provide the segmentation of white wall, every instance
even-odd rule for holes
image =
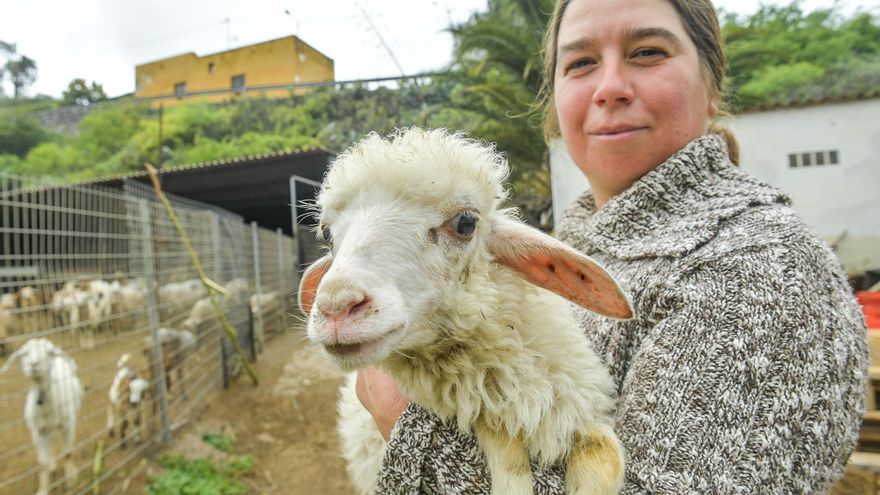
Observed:
[[[819,235],[830,241],[839,240],[836,251],[848,272],[857,273],[869,268],[880,268],[880,98],[784,109],[738,115],[727,123],[738,138],[741,148],[741,162],[744,169],[788,193],[792,198],[794,208]],[[565,151],[560,141],[552,146],[550,155],[554,215],[557,219],[571,201],[587,187],[587,183]],[[838,150],[840,164],[793,168],[789,166],[789,153]]]

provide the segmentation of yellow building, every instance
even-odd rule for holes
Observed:
[[[213,101],[223,101],[243,94],[282,97],[289,94],[288,88],[260,89],[259,86],[277,86],[311,82],[334,80],[334,61],[295,36],[281,38],[200,57],[192,52],[136,66],[135,70],[136,84],[135,99],[148,99],[155,104],[173,105],[187,98],[195,98]]]

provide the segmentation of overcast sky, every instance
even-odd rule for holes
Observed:
[[[450,23],[466,20],[473,11],[485,8],[486,0],[63,0],[0,0],[0,40],[17,44],[19,52],[35,60],[38,66],[38,77],[28,94],[46,94],[58,98],[72,79],[79,77],[102,84],[110,97],[134,91],[134,69],[136,65],[191,51],[201,56],[245,45],[295,34],[334,60],[337,81],[399,75],[401,70],[408,74],[443,68],[450,60],[452,39],[445,29]],[[716,5],[732,12],[751,13],[759,6],[759,0],[716,0]],[[843,0],[843,5],[858,5],[878,11],[880,0]],[[807,0],[802,3],[807,10],[831,5],[834,0]],[[770,0],[762,3],[787,4],[784,0]]]

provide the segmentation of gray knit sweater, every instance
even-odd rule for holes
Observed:
[[[628,453],[624,494],[759,494],[822,493],[838,478],[856,441],[863,411],[867,361],[864,321],[833,253],[795,216],[784,194],[730,165],[722,138],[710,134],[694,141],[597,211],[590,193],[583,195],[568,211],[560,226],[560,238],[602,262],[630,290],[637,317],[624,323],[581,312],[586,332],[616,381],[619,395],[615,428]],[[489,494],[490,480],[476,441],[412,403],[395,426],[380,475],[377,494]],[[541,470],[534,466],[536,494],[564,494],[563,467]]]

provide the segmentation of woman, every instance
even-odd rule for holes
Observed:
[[[838,479],[857,438],[863,407],[867,361],[864,322],[833,253],[805,227],[789,207],[786,195],[736,168],[736,145],[729,133],[717,130],[712,122],[721,107],[724,58],[716,15],[709,0],[558,0],[546,37],[547,135],[561,135],[571,156],[588,179],[591,188],[570,209],[560,225],[561,238],[602,262],[630,289],[637,317],[622,323],[585,313],[582,317],[590,338],[616,380],[619,394],[616,430],[628,452],[624,494],[820,493]],[[474,440],[406,401],[383,374],[371,370],[359,376],[359,395],[390,442],[377,493],[489,493],[486,470]],[[535,469],[536,493],[563,493],[562,469]]]

